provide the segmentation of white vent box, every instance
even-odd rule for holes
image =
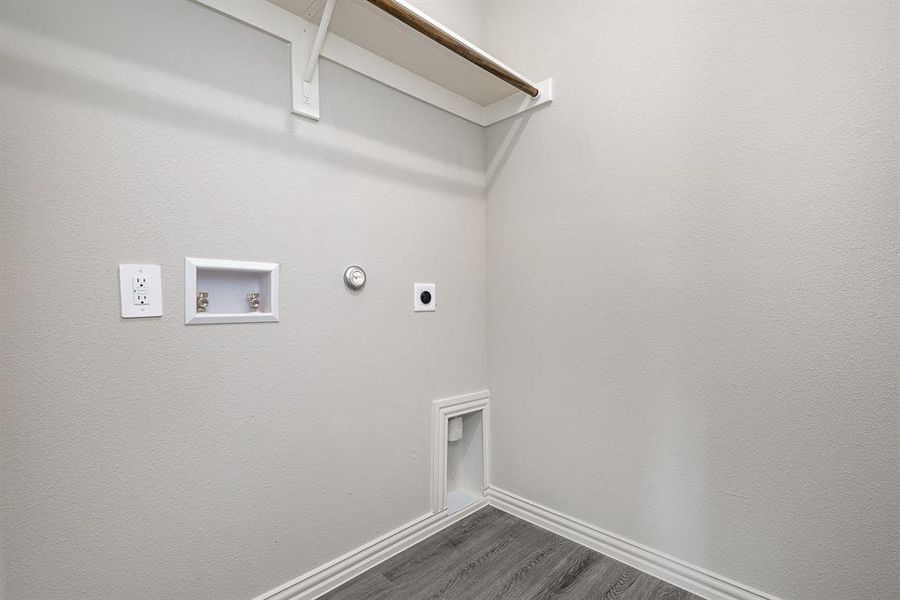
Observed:
[[[482,498],[484,487],[484,457],[482,411],[478,410],[460,416],[448,421],[447,474],[447,484],[446,505],[448,512],[453,513]],[[461,425],[458,432],[454,426],[457,422]]]
[[[432,411],[432,509],[435,513],[446,510],[451,514],[484,502],[486,488],[490,487],[491,480],[490,469],[491,462],[490,439],[490,393],[486,390],[479,392],[434,401]]]

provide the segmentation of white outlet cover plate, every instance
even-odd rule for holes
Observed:
[[[414,283],[414,312],[432,312],[436,310],[436,285],[433,283]],[[421,293],[427,290],[431,295],[431,300],[429,304],[424,304],[421,300]]]
[[[159,317],[163,315],[162,296],[161,266],[157,264],[119,264],[119,273],[121,313],[122,318]],[[146,289],[140,293],[147,295],[147,304],[136,304],[135,277],[146,278]]]

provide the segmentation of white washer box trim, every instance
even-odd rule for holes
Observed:
[[[279,263],[213,259],[186,257],[185,262],[185,325],[232,323],[275,322],[279,320]],[[234,313],[215,313],[197,312],[198,270],[216,271],[236,273],[252,273],[264,275],[267,283],[266,289],[260,289],[270,307],[269,311]]]

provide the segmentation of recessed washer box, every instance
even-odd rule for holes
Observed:
[[[194,258],[185,258],[185,324],[245,323],[278,321],[278,299],[279,265],[274,263]]]

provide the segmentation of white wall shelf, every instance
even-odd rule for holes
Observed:
[[[185,258],[185,324],[245,323],[278,321],[279,283],[279,265],[274,263],[195,258]],[[207,293],[208,306],[202,312],[198,307],[198,295],[201,291]],[[251,305],[250,294],[259,294],[259,307],[255,311]]]
[[[552,79],[529,83],[538,89],[538,96],[532,97],[440,45],[365,0],[196,0],[197,2],[285,41],[291,45],[292,112],[313,119],[319,119],[318,69],[314,67],[321,56],[434,106],[482,126],[490,125],[552,101]],[[448,38],[518,76],[515,72],[454,32],[402,0],[393,3],[411,13]],[[325,23],[327,34],[319,35],[320,23]]]

